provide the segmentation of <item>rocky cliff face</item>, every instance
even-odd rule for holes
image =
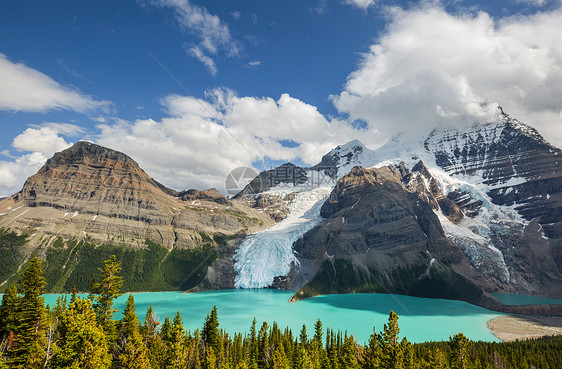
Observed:
[[[390,292],[429,297],[459,297],[466,293],[472,295],[475,300],[481,298],[481,292],[472,280],[466,277],[472,269],[461,248],[450,242],[445,235],[434,209],[439,206],[436,197],[445,198],[439,193],[432,194],[426,187],[419,191],[419,183],[424,181],[422,173],[389,166],[370,169],[355,166],[349,174],[340,179],[333,191],[331,198],[335,200],[325,202],[320,213],[326,220],[322,225],[317,227],[295,243],[294,248],[301,267],[296,267],[299,276],[293,282],[293,288],[300,289],[304,296],[320,293],[365,291]],[[421,161],[416,168],[423,169]]]
[[[294,250],[297,258],[292,271],[280,286],[289,287],[299,291],[295,298],[329,292],[378,291],[459,298],[493,307],[498,303],[485,293],[518,293],[562,297],[561,207],[562,167],[559,162],[561,151],[549,144],[532,128],[510,117],[500,110],[496,121],[462,130],[436,129],[422,139],[399,134],[383,147],[372,151],[357,140],[338,147],[326,155],[318,165],[310,168],[298,168],[298,173],[304,173],[302,183],[310,185],[313,174],[321,173],[334,182],[334,190],[322,207],[321,215],[326,220],[294,242]]]
[[[42,235],[60,235],[66,238],[75,238],[143,248],[145,240],[149,239],[170,249],[175,247],[192,248],[202,244],[206,234],[240,235],[266,227],[273,222],[267,217],[238,202],[231,202],[214,189],[204,191],[190,190],[180,192],[169,189],[150,178],[133,159],[122,153],[86,142],[79,142],[71,148],[56,154],[33,176],[28,179],[20,192],[0,203],[0,226],[32,234],[37,240]]]

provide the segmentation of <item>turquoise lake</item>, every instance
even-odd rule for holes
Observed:
[[[231,334],[235,332],[248,332],[253,318],[257,320],[259,329],[261,322],[266,321],[270,324],[275,321],[283,328],[288,326],[297,334],[305,323],[309,334],[313,331],[313,325],[319,317],[323,323],[323,327],[346,331],[356,336],[360,343],[365,343],[375,327],[377,331],[381,331],[391,309],[399,315],[400,337],[404,337],[413,342],[420,342],[434,340],[448,340],[451,335],[461,332],[473,340],[499,341],[487,327],[487,321],[502,314],[459,301],[419,298],[399,295],[377,294],[356,294],[320,296],[293,303],[287,302],[293,293],[290,291],[263,289],[261,290],[223,290],[188,294],[175,292],[134,293],[138,316],[143,321],[148,306],[152,305],[161,322],[168,315],[172,318],[179,309],[186,329],[193,330],[201,328],[206,315],[216,304],[221,327]],[[123,295],[116,302],[120,317],[128,295]],[[46,302],[52,307],[59,295],[44,295]]]
[[[562,305],[562,300],[560,300],[549,298],[537,296],[524,295],[508,294],[494,294],[492,295],[505,305],[530,305],[528,304],[544,305],[551,304]]]

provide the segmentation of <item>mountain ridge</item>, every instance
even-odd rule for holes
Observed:
[[[488,293],[536,293],[550,297],[562,297],[562,170],[558,159],[561,151],[548,143],[531,127],[511,118],[501,110],[498,121],[462,129],[435,129],[425,137],[398,135],[377,150],[371,150],[357,139],[338,146],[323,156],[318,164],[304,168],[288,163],[259,174],[240,193],[229,199],[215,189],[175,191],[152,179],[128,155],[90,143],[81,142],[51,158],[37,174],[29,178],[20,192],[0,202],[0,226],[30,236],[20,255],[52,252],[56,236],[101,244],[110,243],[129,249],[147,250],[147,241],[163,244],[169,254],[178,250],[205,250],[219,253],[209,258],[205,273],[188,287],[195,290],[233,288],[242,270],[269,276],[267,281],[245,276],[240,285],[249,288],[257,287],[290,288],[296,291],[295,299],[322,293],[374,291],[459,299],[494,308],[501,305]],[[260,264],[267,272],[255,269],[256,257],[272,259]],[[69,244],[60,251],[72,253],[76,245]],[[275,230],[275,248],[269,241]]]
[[[408,294],[416,293],[404,286],[394,290],[393,278],[404,278],[403,268],[412,263],[398,264],[401,268],[388,271],[380,265],[365,266],[366,255],[361,254],[358,262],[353,256],[368,237],[362,233],[367,227],[361,223],[373,216],[372,201],[363,205],[361,196],[348,198],[339,188],[345,178],[362,173],[363,179],[384,176],[388,172],[401,173],[390,182],[412,194],[429,206],[437,217],[447,248],[458,248],[457,256],[466,260],[452,270],[464,280],[481,288],[486,296],[486,292],[537,294],[562,298],[561,251],[562,217],[561,213],[562,171],[557,156],[562,152],[548,143],[531,127],[511,118],[500,109],[497,121],[461,129],[435,129],[426,137],[398,135],[377,150],[370,150],[358,140],[337,147],[324,156],[319,164],[308,168],[297,168],[307,176],[300,184],[286,182],[285,192],[306,192],[313,183],[311,174],[321,171],[333,180],[338,179],[333,192],[323,206],[321,224],[301,236],[294,245],[296,259],[290,274],[275,286],[298,290],[295,299],[320,293],[352,292],[372,288],[374,274],[390,284],[378,288]],[[385,185],[374,180],[360,180],[347,185],[351,189],[369,187],[365,194],[373,197],[378,188]],[[347,215],[335,215],[327,210],[343,200]],[[392,191],[375,197],[374,202],[384,204],[392,198]],[[429,259],[418,265],[418,276],[433,265]],[[331,272],[345,275],[356,282],[347,285]],[[353,228],[346,242],[341,233],[347,226]],[[372,233],[381,235],[381,224],[375,223]],[[496,302],[489,296],[483,298],[488,306],[495,306]],[[360,217],[354,216],[362,207],[367,213]],[[410,287],[418,282],[410,275]],[[335,249],[325,249],[324,245],[334,244]],[[386,257],[391,266],[396,259]],[[362,250],[377,250],[373,245]],[[471,297],[470,302],[482,304]]]

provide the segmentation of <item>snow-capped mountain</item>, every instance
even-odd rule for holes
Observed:
[[[463,279],[458,285],[469,285],[487,292],[532,293],[560,297],[562,290],[560,239],[562,234],[562,167],[558,161],[562,152],[545,141],[535,129],[512,118],[500,110],[497,121],[464,129],[435,129],[424,137],[398,135],[377,150],[371,150],[357,140],[337,147],[324,156],[319,164],[310,168],[291,167],[292,173],[299,174],[286,181],[277,177],[278,169],[260,174],[259,180],[273,185],[261,186],[262,194],[283,186],[301,193],[315,189],[313,178],[323,173],[326,184],[333,180],[334,187],[328,200],[323,200],[319,225],[298,235],[292,232],[286,243],[298,239],[293,246],[295,258],[291,275],[291,287],[307,294],[377,289],[422,295],[439,283],[447,285],[449,290],[441,288],[441,298],[463,293],[444,281]],[[237,253],[237,263],[256,266],[263,262],[263,252]],[[254,246],[266,249],[270,247],[264,234],[264,242]],[[251,183],[239,196],[250,196]],[[462,297],[473,302],[482,297]],[[431,268],[437,270],[430,284]],[[423,288],[419,286],[421,279],[427,279]],[[261,260],[252,259],[253,254]]]

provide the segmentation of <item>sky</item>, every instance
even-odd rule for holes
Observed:
[[[438,126],[459,128],[496,119],[499,104],[508,114],[536,128],[550,143],[562,148],[562,43],[559,36],[562,17],[561,0],[476,1],[466,0],[407,2],[371,0],[254,1],[188,0],[67,0],[54,2],[19,0],[0,4],[0,197],[19,192],[26,178],[35,173],[49,157],[83,139],[130,154],[151,177],[174,189],[217,187],[222,192],[226,175],[236,167],[247,166],[264,170],[288,161],[303,165],[314,165],[333,147],[357,138],[374,150],[400,131],[419,135]]]

